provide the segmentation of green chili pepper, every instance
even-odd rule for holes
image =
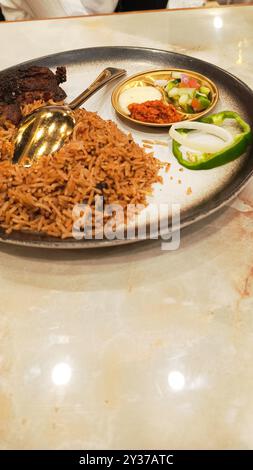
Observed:
[[[233,142],[221,150],[215,153],[206,153],[198,154],[193,151],[189,153],[189,160],[184,157],[180,149],[182,145],[173,140],[172,146],[173,154],[183,166],[193,170],[211,169],[225,164],[236,159],[244,153],[252,140],[252,134],[250,126],[240,117],[238,113],[230,111],[225,111],[208,116],[199,120],[202,122],[221,126],[225,119],[232,119],[237,122],[241,130],[241,132],[235,136]],[[182,129],[180,132],[185,133],[190,132]]]

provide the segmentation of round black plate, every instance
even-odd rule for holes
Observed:
[[[249,87],[240,80],[224,70],[209,63],[184,55],[166,51],[153,49],[129,47],[99,47],[63,52],[40,58],[9,68],[8,70],[14,70],[24,65],[38,65],[53,68],[62,65],[66,65],[69,76],[67,86],[71,86],[69,82],[76,83],[74,79],[77,75],[82,76],[82,70],[87,74],[89,70],[98,72],[108,66],[123,67],[131,74],[148,69],[163,69],[172,67],[193,70],[209,77],[218,87],[221,101],[216,110],[227,109],[237,111],[253,128],[253,93]],[[212,183],[212,188],[207,187],[207,191],[193,200],[192,204],[183,205],[181,216],[181,226],[184,227],[209,215],[220,208],[238,194],[246,184],[253,172],[253,158],[251,145],[246,155],[234,164],[221,167],[219,175],[225,175],[217,179],[217,183]],[[137,240],[85,240],[77,241],[73,239],[62,240],[38,234],[17,232],[7,235],[0,228],[0,241],[17,245],[62,249],[95,248],[129,243]],[[85,82],[79,85],[76,90],[66,90],[71,99],[89,84]],[[110,101],[110,96],[108,96],[108,104]]]

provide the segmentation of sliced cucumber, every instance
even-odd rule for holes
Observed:
[[[189,95],[185,94],[183,95],[181,95],[178,101],[179,105],[183,107],[187,104],[188,104],[189,99]]]
[[[187,97],[193,97],[195,93],[195,88],[178,88],[177,91],[179,96],[185,95],[185,94],[189,96]]]
[[[211,103],[211,101],[206,97],[201,96],[198,98],[201,105],[202,109],[205,109],[209,107]]]
[[[207,96],[205,94],[201,93],[198,91],[196,91],[195,97],[198,99],[202,97],[203,98],[207,99]]]
[[[180,79],[173,79],[175,80],[170,80],[167,85],[166,87],[166,91],[168,92],[173,88],[177,86],[181,81]]]
[[[171,98],[176,98],[174,97],[179,96],[179,92],[178,94],[179,88],[175,87],[172,88],[172,89],[168,91],[168,96]]]
[[[185,112],[189,114],[193,114],[194,112],[194,111],[190,104],[187,104],[184,110],[185,110]]]
[[[181,79],[181,73],[179,72],[172,72],[171,74],[172,78],[177,79]]]
[[[208,87],[204,86],[201,86],[199,89],[200,93],[201,93],[208,97],[211,91]]]

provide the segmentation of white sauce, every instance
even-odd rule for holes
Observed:
[[[130,110],[129,112],[128,106],[133,103],[137,103],[139,104],[143,103],[147,101],[160,100],[162,99],[162,95],[160,91],[156,88],[152,86],[138,86],[127,89],[120,94],[119,100],[119,104],[122,111],[125,115],[130,115]]]

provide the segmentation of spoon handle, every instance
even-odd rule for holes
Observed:
[[[126,72],[124,69],[120,69],[109,67],[103,71],[89,87],[71,102],[68,106],[73,110],[77,109],[78,108],[91,96],[104,86],[109,82],[126,74]]]

